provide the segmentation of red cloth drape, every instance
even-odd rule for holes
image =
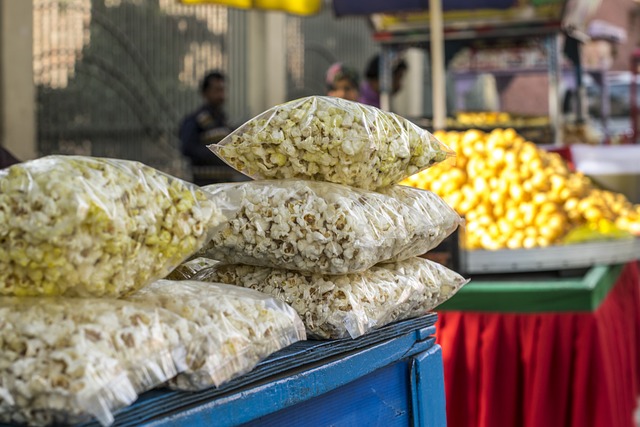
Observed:
[[[544,427],[564,426],[579,427],[632,427],[632,416],[640,390],[640,275],[638,263],[629,263],[599,308],[594,313],[560,313],[512,314],[469,312],[440,312],[436,330],[437,341],[442,347],[443,353],[448,427],[499,427],[503,426]]]

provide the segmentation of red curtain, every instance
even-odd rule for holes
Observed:
[[[581,427],[633,427],[633,413],[640,390],[640,275],[638,263],[629,263],[624,269],[618,280],[599,308],[594,313],[557,313],[513,314],[466,312],[439,312],[436,337],[443,350],[448,426],[453,427],[499,427],[503,426],[544,427],[564,426]]]

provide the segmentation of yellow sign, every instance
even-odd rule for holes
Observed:
[[[322,0],[179,0],[181,3],[189,5],[199,5],[212,4],[221,5],[238,8],[249,9],[276,10],[298,15],[312,15],[317,13],[321,10],[322,4]]]

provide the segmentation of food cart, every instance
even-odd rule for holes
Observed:
[[[135,404],[116,414],[114,426],[231,426],[326,425],[347,426],[357,424],[373,425],[377,423],[392,426],[441,426],[446,424],[441,351],[434,338],[436,314],[389,325],[355,340],[349,339],[326,341],[301,341],[275,353],[249,373],[220,387],[196,393],[156,390],[143,394]],[[81,425],[88,427],[100,426],[94,422]]]

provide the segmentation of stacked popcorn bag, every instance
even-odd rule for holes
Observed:
[[[466,281],[455,272],[418,256],[435,247],[460,224],[461,218],[434,193],[396,185],[399,181],[445,159],[451,153],[430,134],[394,114],[336,98],[310,97],[278,106],[253,119],[212,149],[220,158],[257,181],[199,187],[133,161],[74,156],[49,156],[0,170],[0,422],[33,425],[72,424],[95,418],[104,426],[113,423],[113,413],[135,401],[140,393],[159,386],[193,391],[219,385],[249,371],[270,354],[308,336],[321,339],[355,337],[393,321],[420,316],[452,296]]]
[[[197,256],[220,261],[216,265],[200,270],[193,279],[244,286],[271,295],[291,305],[303,320],[308,336],[317,339],[354,338],[391,322],[423,315],[453,295],[467,281],[458,274],[419,256],[434,248],[458,227],[462,219],[434,193],[394,184],[445,159],[453,154],[429,133],[397,115],[357,103],[331,97],[307,97],[277,106],[252,119],[218,144],[209,146],[224,161],[255,181],[206,186],[202,189],[234,212],[226,214],[230,220],[217,229]]]

